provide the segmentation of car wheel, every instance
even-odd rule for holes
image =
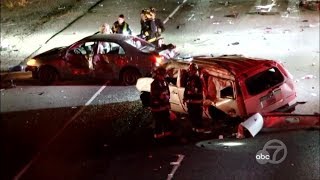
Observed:
[[[121,82],[125,85],[132,85],[136,84],[137,80],[141,77],[141,75],[137,69],[133,68],[128,68],[126,69],[125,69],[121,72],[120,77]]]
[[[32,78],[34,79],[38,79],[38,71],[36,70],[34,71],[32,71]]]
[[[41,67],[38,72],[38,77],[41,83],[45,85],[47,85],[51,84],[57,80],[58,76],[58,74],[56,70],[52,67],[48,66],[43,66],[45,67]]]
[[[140,99],[142,103],[143,107],[150,107],[150,92],[147,92],[143,91],[140,96]]]

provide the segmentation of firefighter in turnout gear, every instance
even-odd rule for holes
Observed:
[[[185,80],[184,87],[185,87],[184,96],[183,102],[187,104],[189,118],[193,126],[193,130],[196,132],[204,132],[203,124],[202,120],[203,106],[203,87],[201,79],[198,72],[198,67],[195,63],[191,63],[189,66],[188,71],[188,75]]]
[[[127,35],[131,35],[132,33],[131,29],[130,28],[128,23],[126,21],[125,23],[125,18],[123,14],[120,14],[117,21],[115,22],[114,23],[112,27],[112,32],[114,33]]]
[[[166,73],[166,69],[162,67],[160,67],[155,70],[155,75],[154,80],[151,84],[151,92],[150,90],[151,98],[151,109],[155,123],[154,134],[154,138],[161,138],[166,136],[171,135],[170,108],[170,102],[169,104],[170,94],[169,87],[166,81],[165,80]]]

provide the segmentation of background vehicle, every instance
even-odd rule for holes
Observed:
[[[295,102],[296,94],[292,77],[288,71],[280,64],[277,61],[247,58],[242,56],[231,55],[233,56],[209,57],[196,57],[191,61],[199,65],[201,75],[204,81],[204,89],[206,97],[203,103],[208,107],[203,115],[208,118],[217,119],[221,119],[229,117],[247,117],[258,112],[262,114],[276,110],[291,105]],[[170,101],[172,110],[176,112],[187,113],[187,108],[183,101],[184,88],[181,83],[185,76],[185,72],[188,67],[189,62],[172,61],[166,65],[169,77],[170,85]],[[142,78],[138,80],[136,87],[141,93],[141,99],[146,106],[151,82],[150,78]]]
[[[53,49],[38,55],[29,60],[27,63],[26,71],[32,71],[33,77],[38,79],[45,84],[49,84],[58,79],[69,79],[81,77],[91,77],[110,80],[117,79],[121,80],[126,85],[130,85],[135,84],[137,79],[142,76],[149,76],[153,67],[162,64],[163,58],[155,51],[155,47],[151,44],[137,37],[131,36],[126,36],[119,34],[111,34],[109,35],[93,35],[85,38],[67,47],[61,47]]]

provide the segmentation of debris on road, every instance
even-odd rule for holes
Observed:
[[[235,11],[230,14],[223,16],[226,17],[237,18],[239,14],[239,13]]]
[[[9,87],[14,88],[16,87],[16,85],[13,80],[10,80],[11,84],[12,85]]]
[[[312,96],[316,97],[318,95],[315,93],[311,93],[311,97]]]
[[[217,3],[221,5],[228,6],[232,4],[228,1],[220,1]]]
[[[316,79],[316,76],[312,75],[307,75],[301,78],[302,79]]]
[[[320,11],[320,1],[314,0],[302,0],[301,2],[300,0],[299,6],[304,8],[305,9],[315,11]]]
[[[239,45],[239,42],[235,42],[233,43],[231,44],[233,45]]]
[[[63,6],[62,7],[58,7],[58,10],[63,10],[67,7]]]
[[[302,20],[302,22],[308,22],[308,20]]]
[[[270,4],[265,5],[261,5],[255,6],[255,7],[258,12],[266,12],[264,13],[269,12],[270,12],[275,5],[276,7],[276,4],[274,0],[272,0],[272,3]]]
[[[215,17],[212,15],[208,18],[213,19]]]
[[[291,32],[291,30],[287,29],[286,28],[283,32],[284,34],[287,33]]]
[[[303,25],[301,26],[299,27],[301,28],[310,28],[310,25]]]
[[[280,113],[276,113],[264,114],[263,117],[260,113],[256,113],[256,114],[250,117],[250,118],[243,122],[239,124],[238,128],[237,137],[239,139],[245,138],[244,133],[244,129],[248,130],[252,136],[253,137],[259,132],[262,130],[269,131],[273,130],[277,131],[282,130],[301,129],[308,128],[320,128],[320,118],[319,120],[320,115],[318,114],[311,115],[307,114],[300,114]]]
[[[41,92],[37,95],[43,95],[44,93],[45,92]]]
[[[278,113],[280,114],[272,114],[264,115],[264,124],[263,128],[266,129],[274,128],[276,130],[280,128],[283,129],[294,129],[313,128],[320,128],[320,123],[319,114],[311,115],[298,114],[294,114],[282,113],[284,114]]]
[[[230,24],[234,24],[232,20],[228,20],[229,25]]]

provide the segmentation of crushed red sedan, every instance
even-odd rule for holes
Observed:
[[[154,67],[160,65],[164,62],[164,58],[160,56],[156,50],[155,46],[139,38],[138,37],[118,34],[100,35],[96,35],[88,36],[66,47],[55,48],[40,54],[34,57],[27,62],[26,71],[32,71],[33,78],[39,79],[44,84],[50,84],[59,79],[71,79],[81,77],[90,77],[108,80],[112,80],[116,79],[121,81],[125,85],[131,85],[135,84],[138,78],[142,76],[148,76]]]

